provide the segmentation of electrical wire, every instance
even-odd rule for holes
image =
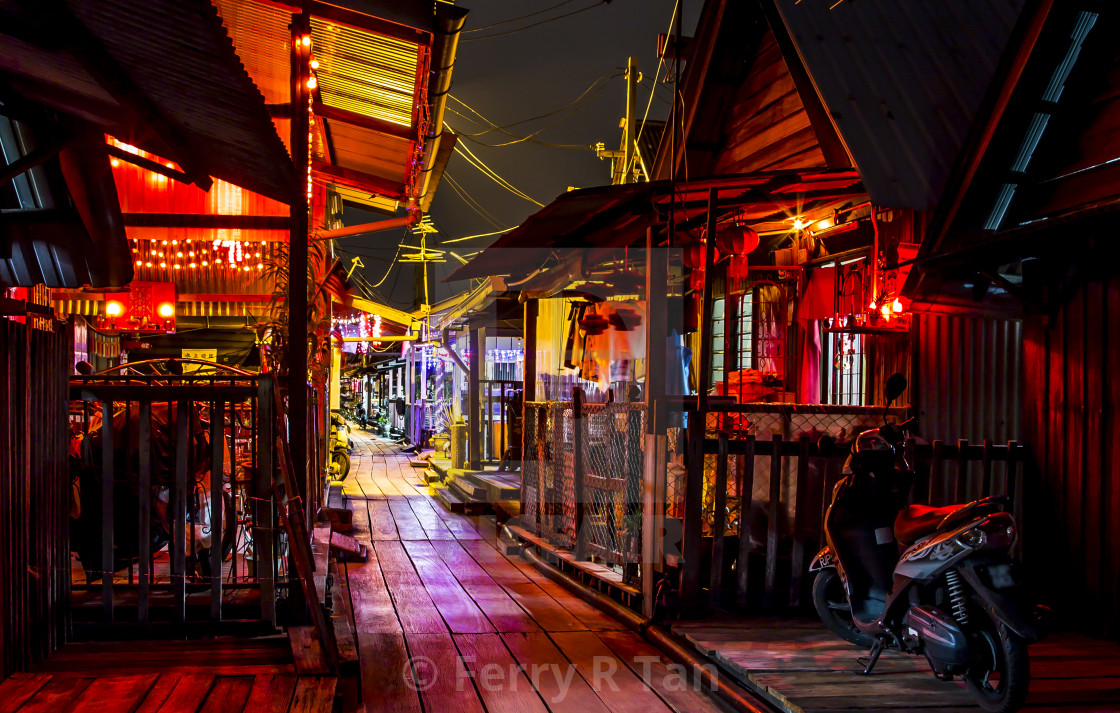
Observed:
[[[610,79],[624,75],[622,68],[618,67],[600,76],[594,81],[575,99],[564,106],[549,112],[509,123],[504,125],[499,125],[486,117],[458,97],[452,94],[447,95],[492,128],[485,131],[468,135],[475,136],[481,136],[495,130],[506,133],[509,128],[552,116],[571,109],[576,105],[599,84]],[[475,121],[452,108],[451,111],[468,120]]]
[[[556,9],[574,1],[575,0],[564,0],[561,2],[552,6],[532,13],[483,26],[481,27],[463,31],[463,34],[472,33],[515,22],[542,14]]]
[[[523,199],[539,207],[544,207],[544,204],[531,197],[504,179],[495,172],[479,158],[468,148],[464,145],[457,143],[454,148],[454,152],[462,156],[472,165],[493,181],[514,195]]]
[[[487,210],[477,201],[451,176],[449,172],[445,172],[444,178],[452,189],[468,207],[477,214],[496,228],[502,229],[503,225],[497,219],[494,215]]]
[[[507,233],[515,229],[520,226],[514,226],[514,227],[487,233],[480,234],[461,237],[443,241],[439,244],[448,244],[455,243],[477,238],[486,237]]]
[[[460,39],[460,42],[469,42],[505,36],[519,33],[525,30],[572,16],[597,7],[603,4],[608,4],[611,0],[597,0],[597,2],[583,8],[526,25],[512,30],[476,37]]]

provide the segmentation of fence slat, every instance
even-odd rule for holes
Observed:
[[[768,530],[767,534],[764,602],[767,607],[771,607],[775,603],[776,593],[778,540],[779,536],[778,526],[781,486],[782,444],[783,440],[781,434],[775,433],[772,440],[771,464],[769,488],[768,519]]]
[[[212,621],[220,621],[222,617],[222,583],[224,495],[224,437],[225,429],[224,402],[218,401],[211,404],[211,430],[210,501],[211,508],[210,555],[210,613]]]
[[[151,402],[142,400],[139,404],[138,444],[139,452],[139,510],[138,514],[139,552],[139,582],[138,619],[141,624],[146,623],[149,617],[150,589],[152,567],[151,534]]]
[[[984,439],[982,446],[982,490],[980,495],[983,496],[991,493],[992,481],[992,443],[990,439]]]
[[[102,520],[102,555],[101,559],[102,595],[105,621],[111,623],[114,619],[113,584],[114,562],[114,532],[113,528],[114,516],[113,508],[114,496],[114,455],[112,422],[113,418],[113,404],[111,400],[102,402],[101,444],[102,452],[101,512]]]
[[[799,440],[798,465],[795,485],[796,489],[795,497],[793,539],[791,557],[791,572],[789,602],[792,608],[800,607],[802,579],[805,562],[805,539],[804,535],[806,516],[809,464],[809,452],[810,440],[807,435],[802,435]]]
[[[969,441],[961,438],[958,442],[957,476],[953,493],[953,504],[964,502],[969,492],[968,484],[969,480],[969,463],[968,459]]]
[[[272,486],[274,475],[274,444],[276,440],[274,433],[274,383],[272,375],[261,375],[257,385],[256,434],[256,468],[252,491],[253,495],[252,508],[253,528],[252,533],[254,557],[252,562],[253,570],[260,584],[261,617],[264,621],[276,624],[276,560],[273,546],[276,539]]]
[[[710,592],[713,602],[718,602],[721,596],[722,585],[723,559],[726,523],[728,441],[728,433],[719,433],[719,447],[717,455],[713,525],[712,534],[713,538],[711,558],[710,579]]]
[[[172,510],[174,535],[172,539],[171,580],[174,603],[175,620],[183,624],[186,620],[186,575],[185,558],[187,550],[186,519],[186,506],[188,494],[187,482],[188,476],[189,420],[190,402],[181,401],[176,403],[176,459],[174,497]]]
[[[737,577],[736,602],[739,608],[745,607],[748,601],[750,536],[753,522],[753,497],[755,457],[755,435],[747,435],[743,443],[744,448],[738,491],[740,513],[739,530],[739,547],[737,563]]]

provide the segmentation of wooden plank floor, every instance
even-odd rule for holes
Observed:
[[[330,713],[335,700],[336,678],[296,675],[287,638],[280,636],[259,639],[231,639],[188,641],[87,642],[66,645],[29,673],[17,674],[0,683],[0,713],[55,713],[61,711],[112,713],[267,713],[282,712]]]
[[[681,684],[680,671],[624,626],[557,586],[516,555],[506,556],[497,547],[494,519],[449,513],[435,500],[418,469],[390,443],[355,430],[351,473],[343,488],[354,515],[354,536],[370,549],[367,562],[345,564],[361,673],[361,697],[365,713],[453,711],[460,713],[583,713],[634,711],[645,713],[714,713],[730,710],[706,693]]]
[[[743,683],[789,713],[864,711],[868,713],[891,713],[918,710],[931,713],[974,713],[978,711],[960,681],[948,683],[934,679],[924,659],[885,651],[871,677],[856,674],[862,667],[855,660],[867,653],[835,637],[816,620],[761,618],[680,623],[672,631],[690,641],[697,649],[733,673]],[[1025,712],[1099,713],[1120,711],[1120,645],[1070,634],[1056,634],[1030,647],[1031,685]]]

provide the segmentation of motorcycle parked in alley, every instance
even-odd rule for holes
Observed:
[[[959,676],[983,711],[1002,713],[1018,710],[1025,701],[1030,679],[1027,645],[1041,636],[1034,608],[1026,603],[1017,568],[1009,552],[1018,534],[1005,497],[988,497],[966,504],[937,507],[906,504],[914,474],[903,452],[906,433],[915,429],[915,418],[897,425],[887,424],[861,433],[855,441],[841,481],[836,485],[825,519],[826,547],[818,554],[809,570],[817,574],[813,586],[813,604],[823,622],[842,639],[871,650],[863,674],[870,674],[884,648],[925,657],[936,677],[947,681]],[[906,378],[896,373],[887,383],[888,406],[906,389]],[[819,444],[823,455],[835,452],[835,444],[825,435]]]
[[[330,439],[331,459],[330,471],[331,478],[337,480],[344,480],[348,475],[351,467],[350,452],[353,446],[350,436],[350,429],[345,419],[339,413],[331,413]]]

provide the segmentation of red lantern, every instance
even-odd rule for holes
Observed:
[[[739,222],[735,223],[716,234],[716,245],[721,252],[735,256],[746,255],[758,247],[759,243],[759,236],[753,229]]]
[[[734,279],[745,279],[748,275],[748,259],[746,255],[732,255],[728,265],[728,276]]]
[[[692,291],[698,292],[703,290],[704,284],[705,271],[701,270],[694,270],[689,276],[689,286]]]
[[[706,246],[704,242],[686,244],[682,246],[682,260],[685,266],[692,270],[703,270],[706,266]],[[713,262],[718,262],[719,258],[719,250],[713,250]]]

